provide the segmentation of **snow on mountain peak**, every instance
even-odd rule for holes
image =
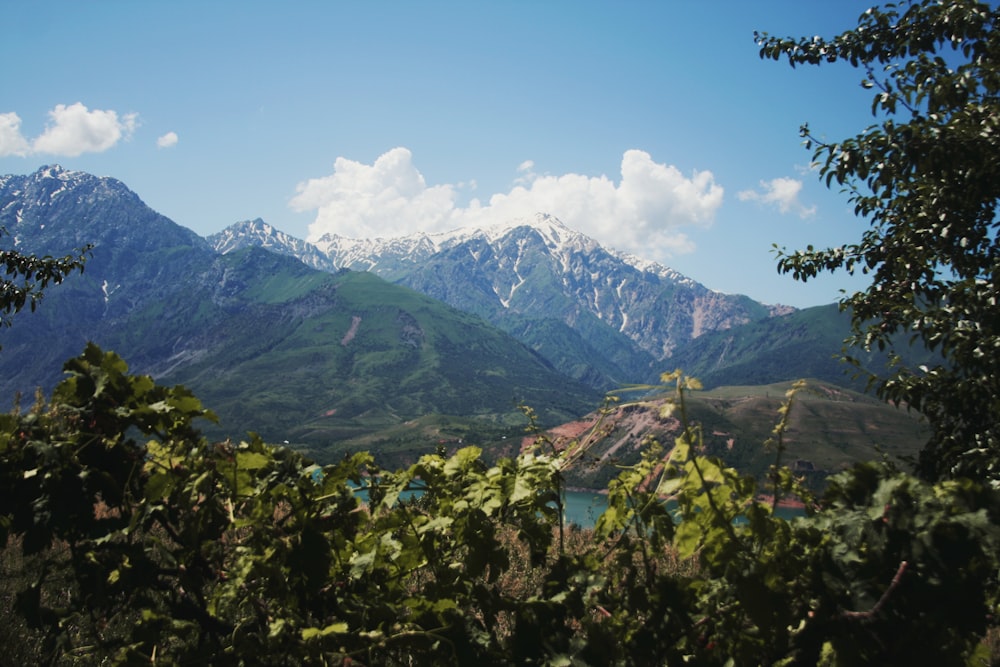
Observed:
[[[67,182],[78,182],[91,176],[85,172],[72,170],[68,170],[57,164],[41,166],[35,173],[36,179],[52,179]]]
[[[460,227],[447,231],[430,233],[421,231],[406,235],[388,238],[382,237],[363,239],[352,238],[330,233],[325,234],[312,243],[326,253],[335,249],[342,252],[357,250],[363,248],[371,249],[392,246],[399,248],[408,247],[422,247],[436,252],[473,239],[481,238],[491,243],[522,227],[530,227],[538,232],[550,248],[561,248],[571,241],[589,238],[572,230],[557,218],[546,213],[538,213],[530,218],[516,218],[506,222],[486,227]]]
[[[697,284],[695,281],[672,269],[654,261],[644,259],[628,253],[622,253],[615,251],[611,252],[622,261],[636,269],[642,272],[654,274],[661,278],[680,284]]]
[[[696,283],[674,270],[655,262],[609,248],[605,248],[594,239],[569,227],[555,216],[539,211],[532,216],[511,219],[503,223],[481,228],[473,227],[461,227],[449,231],[432,233],[418,232],[403,236],[359,239],[328,233],[311,243],[297,242],[311,247],[327,257],[338,268],[344,267],[378,272],[387,270],[391,272],[404,265],[415,265],[437,253],[471,241],[480,240],[493,245],[520,230],[530,229],[539,237],[549,253],[566,266],[572,256],[579,253],[590,253],[600,249],[640,272],[651,274],[674,283],[691,284]],[[266,247],[278,245],[294,246],[293,239],[259,219],[234,224],[229,235],[257,237]],[[216,247],[224,252],[243,245],[235,239],[230,238],[228,243],[221,238],[216,241]]]
[[[529,218],[515,218],[507,222],[479,230],[465,230],[467,235],[473,236],[480,235],[491,243],[506,236],[517,229],[527,227],[537,232],[542,238],[548,248],[554,252],[559,252],[571,247],[585,247],[589,249],[597,246],[596,242],[579,232],[572,230],[556,217],[542,211]]]
[[[46,165],[40,168],[36,172],[39,178],[53,178],[61,180],[65,180],[68,173],[61,165],[56,164],[54,165]]]

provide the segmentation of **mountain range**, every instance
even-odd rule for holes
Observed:
[[[295,259],[254,247],[222,256],[204,239],[152,210],[119,181],[48,166],[28,176],[0,176],[0,225],[8,231],[2,240],[27,253],[60,256],[91,242],[93,250],[84,272],[49,290],[37,312],[18,314],[12,328],[0,332],[0,397],[50,388],[60,376],[61,365],[92,341],[123,356],[134,372],[149,373],[164,383],[184,383],[221,417],[221,426],[204,425],[208,431],[241,438],[244,430],[256,430],[268,440],[320,447],[377,429],[434,414],[458,416],[488,429],[524,424],[518,404],[530,404],[548,424],[568,419],[591,409],[600,398],[596,391],[559,373],[540,355],[480,318],[363,271],[319,272]]]
[[[46,166],[31,174],[0,176],[0,242],[32,254],[64,255],[87,244],[94,244],[85,272],[48,291],[38,312],[19,315],[11,329],[0,332],[0,399],[54,385],[62,364],[91,341],[121,354],[135,372],[149,373],[164,383],[184,383],[220,416],[220,426],[205,425],[210,434],[241,436],[243,430],[255,430],[271,441],[286,441],[319,453],[355,445],[401,451],[419,442],[514,435],[525,423],[517,405],[531,405],[544,425],[572,419],[596,407],[602,392],[627,384],[654,381],[662,370],[679,365],[717,384],[777,382],[808,375],[843,383],[842,367],[826,363],[847,333],[847,319],[832,306],[800,311],[714,291],[666,267],[608,249],[544,213],[495,228],[362,241],[329,235],[312,244],[285,234],[259,219],[237,223],[205,239],[152,210],[119,180]]]
[[[218,252],[225,253],[254,245],[294,257],[316,268],[331,271],[345,268],[370,272],[483,318],[517,338],[549,360],[560,371],[601,391],[658,376],[661,362],[702,334],[792,312],[792,307],[762,305],[746,296],[717,293],[667,267],[608,249],[551,216],[542,214],[488,229],[463,229],[441,234],[416,234],[399,238],[358,240],[327,234],[313,244],[286,235],[260,219],[236,223],[207,239]]]

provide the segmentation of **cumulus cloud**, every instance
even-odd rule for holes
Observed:
[[[21,120],[16,113],[0,113],[0,157],[15,155],[16,156],[26,156],[30,150],[30,146],[28,142],[21,133],[20,128]]]
[[[48,113],[49,120],[43,133],[30,142],[20,132],[21,118],[15,113],[0,114],[0,156],[11,155],[26,156],[30,154],[43,153],[71,157],[75,157],[87,152],[102,152],[114,146],[122,139],[129,139],[138,125],[138,114],[130,113],[120,116],[117,112],[110,110],[90,110],[80,102],[70,105],[59,104]]]
[[[793,212],[803,219],[815,214],[816,206],[807,207],[800,201],[799,197],[803,184],[801,180],[784,177],[780,177],[767,181],[760,181],[760,191],[750,190],[745,190],[738,193],[738,198],[742,201],[756,201],[766,205],[775,205],[782,214]]]
[[[343,158],[336,159],[333,174],[301,183],[289,205],[299,211],[316,211],[316,220],[310,225],[309,238],[315,240],[328,232],[353,238],[388,237],[412,233],[444,231],[465,226],[483,226],[505,223],[541,212],[552,214],[570,226],[616,249],[664,258],[693,250],[693,244],[680,228],[709,225],[723,200],[723,188],[715,183],[712,172],[702,171],[686,176],[675,167],[655,162],[648,153],[635,149],[623,153],[619,180],[576,174],[536,175],[534,162],[526,160],[517,167],[517,175],[509,192],[493,194],[484,204],[477,199],[464,208],[456,205],[458,186],[446,185],[428,186],[412,162],[412,154],[406,148],[395,148],[380,156],[371,166]]]
[[[157,148],[170,148],[177,144],[179,139],[177,134],[171,131],[161,136],[157,139]]]
[[[301,211],[317,210],[317,218],[310,226],[310,238],[317,238],[328,232],[355,238],[390,237],[418,231],[439,231],[448,228],[455,213],[455,188],[450,185],[427,186],[423,177],[413,165],[410,150],[403,148],[395,148],[382,155],[371,166],[341,157],[335,161],[333,175],[308,180],[297,185],[297,194],[290,202],[291,208]]]
[[[517,175],[513,182],[513,185],[525,186],[529,184],[539,176],[534,171],[534,160],[524,160],[516,169]]]
[[[33,152],[46,153],[74,157],[86,152],[102,152],[114,146],[123,138],[129,139],[137,126],[138,114],[130,113],[119,118],[117,112],[110,110],[90,110],[80,102],[68,106],[59,104],[49,113],[50,121],[42,135],[36,138],[33,143]]]

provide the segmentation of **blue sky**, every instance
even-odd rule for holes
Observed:
[[[801,0],[690,2],[509,1],[331,2],[46,1],[40,2],[6,2],[0,33],[0,58],[7,63],[0,88],[0,173],[25,174],[49,163],[120,179],[154,209],[205,236],[237,221],[259,217],[296,237],[314,239],[327,231],[353,237],[437,231],[548,212],[606,245],[669,265],[711,288],[802,307],[835,301],[840,289],[862,286],[840,275],[803,285],[776,273],[771,246],[832,245],[859,239],[865,223],[855,219],[844,196],[822,186],[797,133],[803,121],[829,140],[852,136],[871,123],[869,96],[859,86],[863,73],[841,65],[802,69],[758,58],[754,29],[784,36],[832,35],[853,27],[868,2]]]

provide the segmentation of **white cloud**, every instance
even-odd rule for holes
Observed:
[[[540,176],[534,173],[535,164],[528,159],[517,167],[518,175],[510,192],[494,194],[484,205],[475,199],[465,208],[456,206],[457,185],[428,186],[412,162],[412,154],[406,148],[396,148],[380,156],[372,166],[338,157],[331,175],[300,183],[290,205],[298,211],[316,210],[317,215],[308,232],[313,241],[327,232],[355,238],[388,237],[421,231],[430,232],[450,230],[462,226],[498,224],[544,212],[556,216],[571,227],[617,249],[660,258],[693,250],[693,243],[679,228],[709,225],[722,202],[723,191],[709,171],[695,172],[688,178],[675,167],[655,162],[647,152],[627,150],[622,157],[620,180],[574,174]]]
[[[802,218],[806,218],[815,214],[816,206],[807,207],[800,201],[799,197],[803,184],[801,180],[783,177],[760,182],[761,191],[745,190],[738,193],[738,198],[742,201],[755,201],[765,204],[771,204],[776,205],[782,214],[794,212]]]
[[[300,211],[317,210],[317,218],[310,226],[310,237],[315,239],[328,232],[350,237],[365,238],[380,236],[389,237],[411,233],[416,230],[439,231],[449,227],[451,218],[455,211],[455,191],[452,185],[427,186],[421,174],[412,166],[410,150],[396,147],[382,155],[370,166],[341,157],[335,161],[333,175],[311,179],[297,186],[297,195],[289,202],[292,208]]]
[[[171,131],[161,136],[157,139],[157,148],[169,148],[175,146],[178,142],[179,139],[177,134]]]
[[[533,160],[526,160],[519,165],[516,170],[519,175],[514,180],[514,185],[528,185],[537,178],[537,174],[534,171],[535,164]]]
[[[102,152],[114,146],[122,139],[129,139],[138,125],[138,115],[133,112],[120,117],[114,110],[90,110],[80,102],[68,106],[60,104],[49,112],[49,121],[43,133],[30,142],[20,132],[21,118],[14,112],[0,114],[0,157],[12,155],[23,156],[40,153],[74,157],[86,152]]]
[[[50,121],[43,133],[32,142],[32,152],[43,153],[74,157],[86,152],[102,152],[114,146],[122,139],[129,139],[137,126],[139,117],[134,113],[125,114],[121,117],[113,110],[90,110],[80,102],[68,106],[59,104],[49,113]]]
[[[0,113],[0,157],[11,156],[9,155],[22,156],[27,155],[30,150],[30,145],[20,132],[21,118],[15,113],[12,112],[8,113]]]

